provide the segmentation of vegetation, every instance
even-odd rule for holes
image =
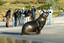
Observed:
[[[49,4],[45,4],[40,6],[36,9],[41,9],[42,8],[46,10],[52,5]]]
[[[0,6],[1,6],[6,3],[0,0]]]
[[[30,4],[27,6],[30,10],[31,9],[31,5]]]
[[[58,16],[60,14],[63,13],[63,12],[60,11],[59,9],[63,9],[64,8],[64,5],[63,5],[64,3],[63,0],[60,1],[60,0],[54,0],[54,2],[55,4],[52,4],[53,2],[52,0],[46,0],[47,3],[43,4],[42,3],[39,3],[41,0],[39,1],[38,0],[29,0],[29,1],[28,0],[2,0],[0,1],[0,21],[3,21],[3,20],[6,21],[6,18],[3,18],[3,16],[5,16],[5,15],[8,9],[11,8],[12,9],[12,15],[11,15],[11,19],[10,20],[12,21],[13,10],[14,11],[14,9],[16,9],[16,8],[19,9],[19,8],[22,9],[24,7],[25,8],[25,6],[28,6],[29,9],[33,6],[35,6],[37,8],[37,12],[36,12],[37,15],[36,18],[38,18],[39,14],[38,11],[39,9],[41,9],[41,8],[45,9],[47,11],[49,7],[52,5],[54,10],[53,17]],[[57,11],[56,10],[58,8],[59,8]],[[43,1],[42,1],[43,2]],[[54,9],[55,8],[55,9]],[[57,12],[58,11],[58,12]]]

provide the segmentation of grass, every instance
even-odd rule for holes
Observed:
[[[36,9],[41,9],[42,8],[46,10],[52,5],[45,4],[40,6]]]
[[[5,22],[6,20],[7,19],[2,17],[5,16],[8,9],[11,8],[12,9],[12,13],[10,21],[12,21],[12,19],[13,11],[17,8],[18,9],[22,9],[24,7],[29,5],[29,4],[25,4],[19,3],[21,4],[16,4],[6,3],[7,4],[3,4],[1,7],[0,5],[0,21],[3,21],[4,18]],[[35,6],[35,8],[37,8],[41,9],[38,7],[42,7],[40,6],[44,7],[43,6],[46,7],[44,4],[30,4],[32,6],[30,7]],[[59,12],[55,11],[54,10],[53,17],[57,16],[62,13],[64,12],[58,11]],[[38,9],[36,13],[37,14],[36,18],[38,18],[40,14],[38,13]],[[49,8],[45,9],[47,10]]]
[[[59,0],[59,6],[62,8],[64,8],[64,0]]]

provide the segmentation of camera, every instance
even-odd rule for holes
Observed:
[[[51,12],[52,11],[48,12],[51,13]]]

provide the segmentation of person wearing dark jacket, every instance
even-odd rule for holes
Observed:
[[[17,25],[21,25],[21,10],[19,8],[17,12],[18,16],[19,24]]]
[[[9,9],[6,14],[6,27],[9,27],[9,21],[11,14],[11,9]]]
[[[17,19],[18,17],[17,10],[16,8],[13,14],[13,26],[17,26]]]
[[[29,22],[30,10],[27,8],[24,13],[25,15],[25,23],[28,22]]]
[[[36,13],[36,8],[33,6],[31,10],[32,14],[32,17],[31,15],[32,20],[35,20],[36,15],[35,11]]]

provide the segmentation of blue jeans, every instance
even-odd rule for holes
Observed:
[[[14,25],[17,26],[17,18],[15,18],[15,22]]]
[[[21,24],[24,24],[24,16],[21,16]]]
[[[13,24],[12,24],[14,28],[15,24],[15,17],[13,17]]]
[[[18,20],[19,24],[17,25],[21,25],[21,17],[18,17]]]

